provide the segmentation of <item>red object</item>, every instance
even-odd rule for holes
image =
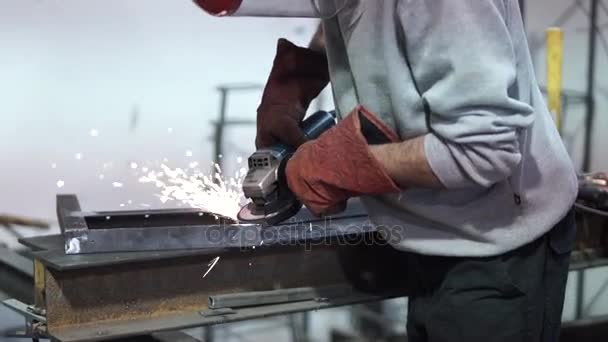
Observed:
[[[204,10],[212,15],[221,16],[229,15],[235,12],[241,6],[242,0],[194,0],[195,3]]]
[[[399,141],[396,133],[363,107],[359,105],[343,120],[339,124],[322,135],[317,139],[303,144],[288,162],[286,168],[286,176],[289,189],[315,214],[321,216],[331,214],[344,208],[346,200],[352,197],[364,195],[379,195],[401,191],[388,175],[383,167],[370,152],[367,141],[379,141],[377,135],[381,135],[383,142],[389,143]],[[375,131],[375,136],[372,140],[368,135],[364,135],[363,131]],[[361,123],[365,121],[365,129]]]
[[[262,101],[257,110],[257,127],[256,146],[259,148],[272,146],[277,143],[284,143],[296,148],[307,140],[299,126],[311,101],[318,96],[323,89],[329,82],[328,62],[325,54],[306,48],[299,47],[284,39],[279,39],[274,63],[263,93]]]

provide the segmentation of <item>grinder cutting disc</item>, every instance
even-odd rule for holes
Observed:
[[[302,206],[300,202],[296,200],[286,201],[285,205],[278,209],[272,212],[266,212],[265,208],[261,208],[252,202],[242,207],[237,216],[240,222],[255,223],[269,225],[273,225],[281,222],[297,214],[301,207]]]

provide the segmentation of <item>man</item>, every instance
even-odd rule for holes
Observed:
[[[301,146],[286,166],[289,187],[315,214],[324,215],[339,211],[350,197],[361,196],[372,220],[394,247],[408,253],[410,267],[407,271],[412,284],[407,323],[409,341],[554,341],[558,339],[569,257],[574,241],[574,222],[571,210],[577,191],[576,175],[537,85],[517,0],[319,0],[317,14],[322,20],[326,52],[298,47],[280,39],[275,60],[258,113],[257,147],[280,141]],[[297,127],[310,101],[319,93],[330,79],[336,106],[343,121],[318,139],[308,143]]]

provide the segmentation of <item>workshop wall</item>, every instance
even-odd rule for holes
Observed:
[[[57,191],[78,193],[87,210],[117,209],[121,203],[160,205],[151,185],[139,185],[131,169],[132,162],[142,165],[167,158],[169,166],[180,167],[196,160],[206,170],[211,159],[213,128],[211,123],[218,115],[219,98],[215,87],[221,84],[240,83],[264,83],[271,66],[277,37],[283,36],[299,44],[307,44],[316,26],[312,20],[215,18],[205,14],[189,1],[138,0],[93,2],[76,0],[0,0],[0,40],[2,44],[0,56],[0,112],[3,118],[0,133],[3,139],[1,211],[54,219],[54,196]],[[246,158],[253,149],[254,127],[238,130],[228,129],[225,146],[234,160],[239,155]],[[253,119],[261,91],[232,95],[229,104],[229,117]],[[112,187],[113,182],[124,183],[122,188]],[[57,181],[64,181],[64,186],[58,190]]]

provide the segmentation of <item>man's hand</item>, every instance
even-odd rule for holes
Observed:
[[[262,101],[257,111],[257,125],[256,148],[267,147],[279,142],[297,147],[307,140],[299,126],[311,101],[318,96],[329,81],[329,71],[325,54],[305,48],[298,47],[284,39],[279,39],[277,47],[277,51],[272,70],[263,93]]]
[[[401,191],[387,173],[386,170],[372,154],[368,146],[369,143],[386,143],[395,142],[399,139],[396,134],[376,117],[360,105],[336,126],[325,133],[315,140],[303,144],[288,162],[286,168],[286,175],[288,186],[301,201],[316,215],[329,215],[344,209],[346,200],[352,197],[364,195],[379,195]]]

